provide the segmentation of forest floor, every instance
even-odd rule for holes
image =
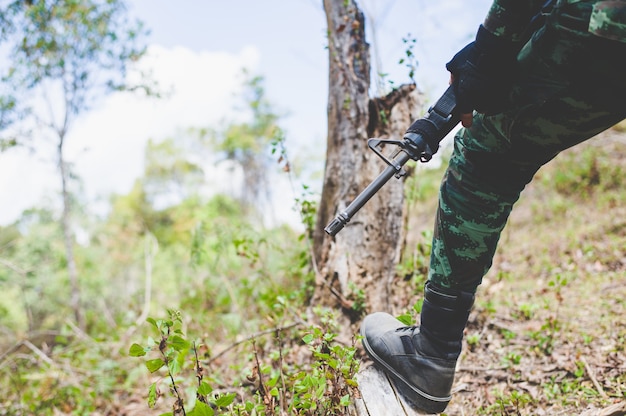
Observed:
[[[479,288],[476,303],[466,330],[463,352],[458,363],[453,397],[445,415],[589,415],[617,416],[626,414],[626,217],[626,193],[623,185],[626,169],[626,140],[623,134],[611,132],[599,138],[562,154],[538,173],[514,209],[503,235],[492,268]]]

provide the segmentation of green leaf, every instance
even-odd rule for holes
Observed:
[[[202,402],[198,401],[197,401],[195,406],[193,410],[190,412],[185,413],[189,416],[213,416],[214,414],[214,410],[208,405]]]
[[[344,380],[347,385],[353,387],[358,387],[358,382],[356,380],[347,378]]]
[[[149,408],[153,408],[155,406],[158,396],[157,392],[156,383],[152,383],[149,388],[148,398],[148,402]]]
[[[157,323],[154,318],[148,317],[146,320],[147,322],[151,324],[157,329],[158,329],[158,327]]]
[[[314,338],[312,334],[307,334],[302,338],[304,343],[306,344],[310,344],[313,340],[313,338]]]
[[[225,407],[231,404],[234,400],[236,396],[235,392],[230,394],[227,394],[220,396],[216,399],[215,404],[219,407]]]
[[[406,313],[396,317],[398,320],[405,325],[411,325],[412,321],[412,317],[410,314]]]
[[[209,394],[213,391],[212,387],[205,381],[204,382],[203,380],[198,388],[198,393],[203,396],[205,396]]]
[[[132,357],[140,357],[145,355],[146,353],[145,349],[140,345],[136,343],[133,343],[130,348],[129,351],[129,355]]]
[[[169,342],[170,346],[178,351],[181,351],[189,348],[190,344],[187,340],[178,335],[174,335],[169,338]]]
[[[158,358],[160,359],[155,359],[146,361],[146,366],[151,373],[153,373],[157,371],[166,364],[165,363],[162,359]]]
[[[168,366],[170,371],[172,375],[175,375],[179,373],[182,367],[182,364],[180,359],[179,361],[180,355],[177,359],[169,361]]]
[[[274,387],[277,383],[279,379],[280,375],[281,374],[277,374],[275,375],[269,379],[267,383],[267,387]]]

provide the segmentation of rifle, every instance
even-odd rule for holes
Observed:
[[[329,236],[335,236],[380,188],[394,176],[399,179],[407,173],[402,167],[410,160],[419,161],[423,163],[428,162],[437,151],[441,140],[457,125],[460,120],[459,116],[456,112],[456,99],[451,85],[429,110],[425,116],[413,122],[404,135],[402,140],[377,139],[373,138],[368,139],[368,147],[378,155],[388,166],[378,177],[367,186],[345,210],[340,213],[323,229]],[[390,159],[376,148],[381,144],[399,146]]]

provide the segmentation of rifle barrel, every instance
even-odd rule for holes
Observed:
[[[356,197],[354,201],[350,203],[346,209],[337,215],[334,220],[329,223],[323,230],[331,236],[335,236],[350,220],[354,214],[360,210],[382,186],[388,182],[392,177],[398,173],[398,169],[389,164],[386,169],[381,172],[377,178],[373,181]],[[407,162],[411,159],[410,155],[402,149],[395,158],[396,166],[402,167]]]

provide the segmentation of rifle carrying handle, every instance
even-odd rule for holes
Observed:
[[[453,88],[450,86],[431,108],[425,116],[414,121],[404,134],[403,141],[370,139],[369,143],[372,150],[388,164],[387,168],[371,183],[355,199],[346,209],[338,214],[323,230],[328,234],[333,237],[346,225],[357,211],[393,176],[399,177],[405,163],[412,159],[427,163],[438,149],[440,141],[461,121],[456,111],[456,100]],[[391,161],[374,148],[379,143],[385,143],[399,146],[400,150]]]

